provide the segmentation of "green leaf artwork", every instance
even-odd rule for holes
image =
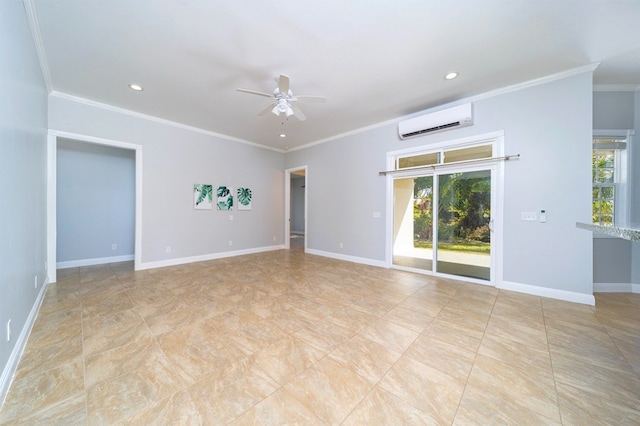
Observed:
[[[251,210],[252,193],[250,188],[238,188],[237,192],[238,206],[238,210]]]
[[[233,206],[233,201],[232,188],[225,186],[219,186],[216,193],[217,195],[217,210],[232,210]]]
[[[194,209],[212,209],[213,203],[213,186],[208,184],[194,184]]]

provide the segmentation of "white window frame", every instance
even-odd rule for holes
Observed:
[[[630,182],[632,175],[633,141],[635,134],[634,129],[598,129],[593,130],[592,145],[592,149],[596,149],[593,140],[603,138],[622,138],[626,139],[626,143],[624,147],[620,146],[615,147],[614,166],[614,227],[626,227],[629,225],[631,204],[631,187]]]

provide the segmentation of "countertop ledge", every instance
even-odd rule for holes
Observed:
[[[640,241],[640,229],[635,229],[618,227],[614,226],[604,226],[577,222],[576,225],[577,228],[588,230],[599,234],[603,234],[624,239],[634,241]]]

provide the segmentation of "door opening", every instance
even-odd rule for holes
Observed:
[[[284,243],[285,249],[299,249],[306,251],[308,238],[307,219],[307,200],[308,170],[307,166],[296,167],[285,171],[285,222],[284,226],[285,230]]]

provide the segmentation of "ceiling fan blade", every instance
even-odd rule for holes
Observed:
[[[267,113],[271,112],[274,105],[274,103],[271,103],[268,105],[259,113],[257,114],[260,116],[266,115]]]
[[[280,74],[279,78],[278,89],[280,94],[287,95],[289,91],[290,87],[290,81],[288,76]]]
[[[296,94],[295,98],[297,101],[304,102],[326,102],[326,98],[322,96],[306,96],[308,95],[298,96]]]
[[[272,98],[273,96],[272,94],[268,94],[263,92],[253,91],[255,90],[244,89],[238,88],[237,91],[266,97]]]
[[[292,103],[290,106],[292,110],[295,117],[302,121],[306,120],[306,116],[304,114],[296,105]]]

